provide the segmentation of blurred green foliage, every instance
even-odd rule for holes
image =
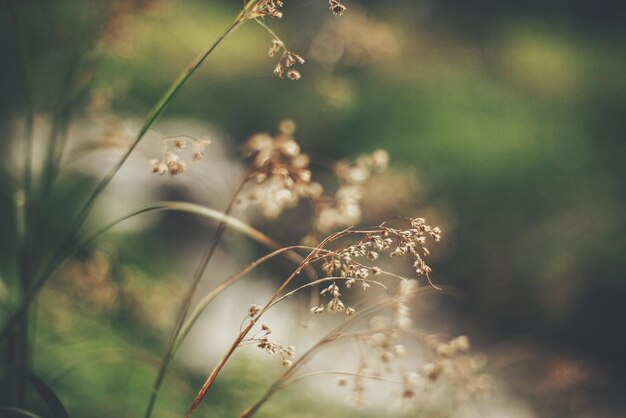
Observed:
[[[444,0],[433,15],[417,13],[414,1],[394,1],[392,9],[383,2],[364,2],[365,14],[384,23],[400,43],[400,56],[364,64],[339,63],[332,66],[309,59],[310,43],[325,22],[309,16],[324,13],[324,4],[301,1],[286,5],[286,19],[274,25],[292,48],[307,57],[299,83],[276,79],[271,73],[274,61],[266,56],[269,39],[260,27],[248,24],[225,43],[176,98],[166,114],[200,119],[231,135],[233,150],[253,132],[272,129],[284,117],[298,123],[298,137],[308,152],[339,157],[384,147],[398,166],[416,168],[427,191],[420,198],[424,206],[439,208],[447,225],[446,246],[434,269],[436,282],[458,286],[468,298],[445,308],[455,312],[486,341],[495,341],[528,332],[538,341],[578,351],[613,365],[622,379],[626,374],[622,331],[626,326],[625,296],[626,198],[623,184],[625,176],[626,50],[623,37],[606,16],[589,15],[587,21],[581,5],[561,15],[559,5],[540,3],[521,12],[511,1],[466,10],[457,2]],[[34,103],[38,113],[61,109],[70,121],[95,96],[104,96],[108,109],[117,114],[143,116],[179,71],[225,28],[237,9],[232,2],[181,1],[140,7],[115,18],[115,27],[105,27],[111,10],[105,2],[56,1],[19,2],[20,25],[24,25],[33,72]],[[141,413],[153,376],[127,354],[142,356],[129,342],[135,325],[71,315],[73,332],[41,358],[40,370],[58,380],[50,382],[78,416],[135,416]],[[14,24],[4,10],[0,14],[0,50],[4,63],[1,70],[0,122],[3,141],[0,213],[3,218],[0,245],[3,277],[13,276],[9,260],[15,257],[10,241],[16,223],[11,204],[18,179],[7,159],[20,140],[12,137],[11,119],[24,110]],[[239,361],[213,394],[216,407],[206,416],[230,416],[267,383],[255,364]],[[201,377],[179,369],[184,379],[167,387],[159,401],[165,416],[185,408]],[[71,217],[63,209],[82,196],[65,194],[61,186],[48,211],[51,229],[43,235],[52,242]],[[306,394],[293,394],[269,403],[264,416],[290,416]],[[349,97],[339,107],[329,102],[322,87],[331,80],[348,89]],[[159,336],[148,333],[143,342],[152,357],[160,355]],[[149,269],[154,252],[165,251],[156,245],[137,258]],[[43,339],[57,340],[56,329],[40,324]],[[65,348],[73,340],[84,345],[78,350]],[[102,367],[107,355],[115,365]],[[332,413],[348,416],[348,411],[339,408]],[[474,16],[482,25],[469,24]],[[85,364],[65,370],[66,365]]]

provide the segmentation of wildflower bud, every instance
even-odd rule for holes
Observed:
[[[388,363],[392,361],[393,359],[393,354],[390,352],[386,352],[388,351],[384,352],[383,352],[381,356],[381,361],[384,363]]]
[[[449,344],[447,344],[443,343],[438,346],[436,350],[438,356],[442,357],[443,358],[448,358],[453,356],[454,355],[454,351],[453,347]]]
[[[292,139],[290,139],[281,144],[281,150],[286,156],[293,157],[297,156],[300,152],[300,146]]]
[[[386,169],[388,165],[389,161],[389,156],[386,150],[376,150],[372,155],[372,165],[373,163],[375,169],[379,171],[382,171]]]
[[[288,71],[287,76],[289,79],[294,80],[298,80],[301,78],[301,74],[296,70],[291,69],[291,70]]]
[[[342,16],[343,14],[347,9],[341,2],[340,0],[329,0],[329,8],[333,13],[334,15],[338,16]]]
[[[312,308],[311,307],[311,312],[315,314],[319,314],[323,312],[324,310],[324,306],[322,305],[318,305],[320,306],[316,306]]]
[[[292,361],[287,359],[283,359],[283,363],[282,361],[283,366],[288,367],[290,367],[292,365]]]
[[[156,159],[152,159],[148,162],[151,164],[152,170],[153,173],[157,173],[160,175],[162,175],[166,173],[168,169],[168,166],[163,161]]]
[[[439,376],[443,373],[443,367],[441,364],[437,363],[430,363],[425,365],[422,369],[422,371],[425,377],[432,381],[437,380]]]
[[[183,149],[186,145],[186,141],[182,139],[176,139],[174,142],[175,147],[181,149]]]
[[[273,72],[275,75],[281,78],[283,78],[284,72],[283,67],[281,63],[280,63],[278,64],[277,64]]]
[[[296,62],[296,61],[295,57],[291,54],[287,54],[285,58],[285,66],[288,67],[293,67],[293,66]]]
[[[296,125],[294,121],[290,119],[284,119],[286,120],[282,120],[279,124],[278,129],[282,134],[288,135],[292,135],[295,133],[296,129]]]
[[[255,305],[251,305],[249,309],[248,314],[249,317],[253,317],[255,316],[261,311],[262,307],[258,305],[254,304]]]
[[[277,39],[273,39],[269,50],[268,53],[269,56],[272,57],[283,47],[283,43],[279,40]]]
[[[451,347],[455,352],[462,353],[469,351],[470,347],[470,345],[469,340],[467,336],[459,336],[450,341],[450,345]]]

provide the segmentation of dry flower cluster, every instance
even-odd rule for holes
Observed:
[[[161,175],[168,173],[172,176],[181,174],[186,170],[187,166],[185,162],[177,152],[186,148],[188,141],[191,141],[193,150],[192,157],[193,162],[201,160],[206,148],[212,141],[207,138],[203,138],[199,139],[188,136],[176,136],[174,137],[167,137],[161,138],[162,144],[162,155],[161,159],[150,159],[149,162],[153,173]]]
[[[274,57],[275,55],[280,54],[280,59],[274,69],[274,74],[280,78],[284,78],[285,74],[290,80],[298,80],[301,78],[301,74],[294,68],[296,64],[304,64],[305,60],[299,55],[287,49],[282,41],[275,37],[272,41],[268,54],[270,57]]]
[[[277,354],[281,356],[283,366],[288,367],[292,364],[292,359],[296,356],[295,347],[284,345],[271,341],[269,337],[272,331],[269,325],[263,324],[260,331],[252,337],[243,341],[250,343],[254,343],[268,354],[273,355]]]
[[[314,222],[314,240],[320,234],[329,232],[344,227],[357,224],[361,219],[362,212],[360,204],[366,192],[367,182],[374,173],[379,173],[386,170],[389,160],[387,152],[383,150],[378,150],[369,155],[363,155],[358,158],[355,165],[341,160],[335,164],[334,171],[339,182],[339,186],[333,198],[318,199],[315,203],[316,218]]]
[[[343,14],[347,9],[341,2],[340,0],[329,0],[329,7],[333,14],[339,16],[343,15]]]
[[[280,54],[280,59],[274,68],[273,73],[280,78],[286,77],[291,80],[299,80],[301,76],[300,72],[295,68],[296,64],[304,64],[305,60],[302,56],[288,49],[285,44],[271,28],[262,20],[266,17],[274,19],[281,19],[283,15],[282,9],[284,2],[280,0],[260,0],[252,4],[252,7],[246,10],[241,19],[243,21],[253,19],[269,33],[272,39],[268,54],[271,58]],[[347,9],[340,0],[329,0],[329,8],[335,16],[341,16]]]
[[[485,363],[484,356],[471,354],[469,340],[466,336],[457,337],[447,342],[442,342],[437,336],[426,336],[412,329],[409,314],[409,302],[418,292],[417,282],[413,280],[402,281],[396,295],[390,299],[391,317],[380,315],[373,317],[364,331],[356,331],[352,334],[360,344],[358,367],[354,373],[344,372],[352,377],[352,384],[344,377],[337,379],[337,385],[343,387],[350,386],[350,399],[357,407],[368,404],[365,381],[370,380],[381,380],[399,385],[402,389],[393,393],[391,409],[402,414],[413,414],[430,403],[437,401],[438,391],[442,389],[446,397],[445,403],[488,397],[493,391],[493,384],[490,377],[484,373]],[[406,353],[414,347],[404,344],[408,337],[419,339],[431,354],[432,361],[415,367],[415,359]],[[445,389],[453,389],[453,400]]]
[[[389,155],[383,150],[378,150],[369,155],[361,155],[353,165],[345,161],[338,161],[333,168],[333,172],[339,185],[333,197],[324,194],[324,188],[319,182],[313,181],[309,156],[303,152],[293,136],[295,132],[295,124],[289,120],[284,120],[279,124],[278,133],[274,136],[267,133],[258,133],[252,136],[243,147],[244,152],[250,162],[249,167],[250,177],[255,183],[254,187],[250,187],[240,200],[252,206],[259,206],[263,215],[269,218],[277,218],[286,208],[295,207],[302,199],[308,199],[313,207],[314,216],[311,233],[303,239],[304,243],[315,245],[321,235],[343,227],[354,225],[360,222],[362,212],[360,204],[365,192],[367,182],[373,174],[384,171],[388,165]]]
[[[312,174],[309,168],[309,156],[303,152],[293,136],[296,127],[292,121],[284,121],[280,123],[277,135],[271,136],[266,133],[259,133],[252,136],[244,145],[243,150],[249,161],[249,176],[255,184],[246,191],[243,197],[249,205],[258,205],[263,215],[269,218],[276,218],[287,208],[295,206],[302,198],[318,198],[322,193],[323,189],[320,183],[312,181]]]

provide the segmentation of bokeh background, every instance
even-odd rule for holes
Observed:
[[[425,321],[440,332],[470,335],[476,347],[491,356],[493,368],[517,406],[499,416],[614,417],[626,415],[626,264],[626,167],[626,15],[620,1],[498,1],[424,0],[346,1],[349,10],[341,19],[331,16],[322,0],[287,0],[284,19],[271,23],[289,47],[306,58],[301,81],[280,80],[271,74],[275,61],[267,56],[269,37],[258,25],[247,24],[225,42],[177,97],[155,129],[164,134],[211,135],[214,139],[205,160],[180,179],[166,180],[148,174],[146,159],[158,153],[158,140],[147,138],[99,204],[88,224],[94,227],[152,199],[189,199],[222,209],[239,180],[238,148],[255,131],[273,131],[280,120],[290,118],[298,125],[297,138],[310,155],[339,159],[382,148],[389,151],[392,169],[372,183],[366,199],[364,224],[399,215],[425,217],[443,228],[445,238],[433,256],[434,281],[458,289],[458,295],[437,297]],[[136,132],[142,118],[178,72],[227,27],[240,6],[238,1],[128,1],[14,1],[25,44],[35,110],[35,156],[40,155],[51,131],[67,135],[67,160],[51,195],[42,203],[39,233],[42,260],[64,230],[98,174],[104,173]],[[185,283],[213,226],[187,215],[170,214],[132,223],[115,230],[86,250],[41,294],[34,367],[44,374],[75,416],[136,416],[141,413]],[[18,29],[5,1],[0,3],[0,129],[2,136],[0,191],[0,274],[4,312],[10,304],[15,255],[13,202],[19,183],[25,103],[22,92],[25,73],[19,62]],[[206,344],[222,347],[228,339],[208,318],[178,363],[160,399],[158,416],[179,416],[210,366]],[[224,374],[205,416],[233,416],[271,380],[258,360],[243,358]],[[309,392],[272,400],[265,416],[305,416],[322,411],[347,416],[366,414],[329,401],[322,407]],[[210,284],[262,251],[244,239],[228,233],[209,280]],[[296,242],[306,230],[294,210],[282,221],[254,223],[281,242]],[[224,324],[234,313],[225,302],[210,315]],[[251,284],[239,288],[233,295],[266,291]],[[275,264],[266,270],[267,278],[284,267]]]

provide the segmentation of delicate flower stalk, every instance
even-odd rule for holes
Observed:
[[[268,32],[272,38],[272,42],[268,51],[268,56],[273,57],[280,54],[280,60],[276,65],[273,72],[277,77],[282,78],[286,77],[292,80],[299,80],[301,76],[300,72],[294,68],[296,64],[304,64],[305,62],[304,58],[290,50],[285,45],[285,44],[271,28],[261,19],[256,19],[256,22]]]
[[[334,15],[338,16],[342,16],[343,14],[347,9],[341,2],[341,0],[329,0],[329,8],[333,13]]]
[[[154,158],[149,160],[152,172],[161,175],[168,173],[172,176],[184,173],[187,165],[177,152],[186,148],[188,140],[192,142],[193,151],[192,158],[193,162],[201,160],[206,148],[212,141],[206,138],[199,139],[186,135],[168,137],[160,138],[163,143],[162,158],[158,159]]]
[[[329,370],[296,375],[297,371],[305,365],[310,357],[328,345],[347,340],[353,340],[361,342],[376,341],[388,345],[381,338],[404,336],[428,345],[432,338],[422,331],[385,325],[374,317],[371,322],[373,327],[367,330],[347,332],[348,328],[364,317],[373,315],[385,309],[393,308],[399,298],[404,300],[408,296],[406,288],[400,290],[398,294],[377,303],[362,311],[342,323],[314,345],[294,362],[268,389],[261,398],[241,414],[240,418],[251,417],[278,391],[292,384],[313,376],[332,374],[351,377],[355,380],[352,389],[354,402],[365,402],[364,394],[365,390],[364,380],[378,380],[397,384],[403,387],[398,395],[400,403],[419,402],[418,393],[427,393],[427,385],[434,385],[444,377],[459,390],[473,396],[492,391],[492,384],[489,377],[480,371],[481,366],[469,353],[469,343],[467,337],[461,336],[453,339],[448,343],[441,343],[435,346],[435,350],[443,350],[447,352],[445,356],[439,355],[442,360],[437,364],[429,363],[424,365],[420,372],[402,372],[402,380],[395,380],[376,373],[370,374],[366,373],[368,360],[362,357],[357,372]],[[428,292],[436,291],[432,288],[416,288],[410,284],[411,297]],[[396,345],[393,349],[398,357],[403,355],[404,347]],[[343,378],[337,385],[347,386],[347,381]],[[426,380],[421,380],[421,376]]]
[[[255,317],[251,318],[248,324],[240,333],[233,342],[227,351],[214,368],[196,396],[192,404],[189,408],[186,414],[186,418],[190,417],[191,415],[202,401],[206,394],[213,384],[223,367],[233,354],[250,331],[263,315],[272,305],[274,301],[278,299],[280,295],[289,284],[309,263],[317,254],[317,249],[309,253],[309,254],[292,274],[288,276],[259,313]],[[331,235],[324,240],[319,244],[318,248],[323,248],[325,245],[341,236],[344,231],[339,232]]]
[[[150,417],[155,404],[157,396],[169,364],[173,358],[177,339],[182,329],[189,311],[191,307],[191,303],[197,287],[215,251],[228,224],[226,217],[229,215],[240,193],[244,188],[247,178],[244,178],[232,198],[216,230],[212,240],[208,244],[206,248],[186,294],[184,296],[179,308],[174,329],[171,335],[169,344],[163,359],[152,390],[145,415],[146,418]]]

